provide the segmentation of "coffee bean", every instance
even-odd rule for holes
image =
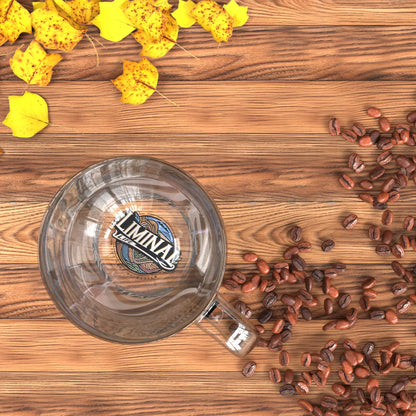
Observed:
[[[316,269],[312,271],[312,277],[315,281],[319,283],[323,281],[324,279],[324,272],[322,270]]]
[[[320,355],[323,361],[325,361],[329,363],[333,361],[334,361],[334,356],[332,352],[328,348],[324,348],[320,350]]]
[[[280,389],[280,394],[283,396],[291,396],[295,394],[295,387],[291,384],[284,384]]]
[[[335,329],[337,325],[337,321],[335,320],[331,321],[330,321],[324,325],[323,324],[322,330],[325,331],[333,329]]]
[[[263,324],[269,321],[271,318],[273,314],[273,312],[269,309],[265,309],[265,310],[261,312],[257,319],[261,324]]]
[[[323,241],[321,245],[321,248],[323,252],[327,252],[332,250],[335,246],[335,242],[333,240],[329,239],[324,241]]]
[[[372,190],[373,188],[373,182],[372,182],[369,180],[361,180],[359,183],[359,187],[364,190]]]
[[[289,369],[285,370],[283,377],[284,382],[287,384],[292,384],[294,379],[294,374],[293,370]]]
[[[281,342],[284,343],[288,342],[290,339],[292,335],[292,332],[290,330],[286,329],[281,333]]]
[[[378,245],[377,245],[375,250],[378,255],[380,256],[384,256],[389,255],[391,254],[391,250],[389,245],[385,244],[380,244]]]
[[[338,298],[339,294],[339,293],[338,289],[334,286],[330,286],[328,290],[328,292],[327,294],[331,297],[335,299]]]
[[[402,258],[404,255],[404,249],[400,244],[396,243],[392,245],[391,250],[392,254],[396,257],[398,258]]]
[[[338,298],[338,304],[341,309],[343,309],[347,308],[350,304],[352,299],[351,298],[350,294],[346,293],[341,293]]]
[[[231,279],[225,279],[222,284],[223,287],[228,290],[233,291],[234,291],[240,288],[240,287],[236,281]]]
[[[273,281],[266,279],[262,279],[260,284],[259,287],[259,291],[262,292],[268,293],[272,291],[276,288],[276,283]]]
[[[336,321],[336,325],[335,328],[339,330],[345,330],[350,328],[351,327],[351,323],[347,320],[343,319],[339,319]]]
[[[345,174],[342,174],[338,179],[339,183],[346,189],[352,189],[355,185],[354,181],[352,179],[349,175]]]
[[[403,227],[406,231],[410,231],[413,229],[415,222],[415,218],[412,216],[407,216],[403,221]]]
[[[414,111],[410,112],[407,116],[407,121],[410,123],[414,123],[416,120],[416,111]]]
[[[391,125],[389,121],[386,117],[380,117],[379,120],[379,125],[382,132],[389,132],[391,128]]]
[[[411,304],[409,300],[407,299],[402,299],[396,306],[396,311],[401,314],[404,313],[410,308]]]
[[[360,157],[357,153],[354,152],[350,154],[348,162],[348,167],[357,173],[358,173],[362,172],[365,168],[365,166]]]
[[[297,246],[300,253],[310,252],[312,247],[310,242],[305,241],[300,243]]]
[[[251,377],[254,375],[257,365],[254,361],[250,361],[246,363],[243,368],[242,371],[243,376],[247,377]]]
[[[332,136],[336,136],[340,134],[341,130],[341,128],[339,120],[336,118],[331,118],[329,122],[329,131]]]
[[[309,308],[306,307],[302,307],[301,310],[301,314],[304,320],[305,319],[307,321],[311,321],[312,319],[312,314]]]
[[[306,263],[304,259],[297,254],[295,254],[292,258],[292,265],[295,269],[299,271],[303,271],[305,269]]]
[[[369,356],[374,352],[375,348],[375,344],[373,342],[369,342],[365,344],[362,350],[362,351],[365,356]]]
[[[313,279],[309,276],[308,275],[305,279],[305,287],[306,291],[311,292],[313,288]]]
[[[373,107],[371,107],[367,109],[367,113],[370,117],[377,118],[381,117],[382,113],[380,109]]]
[[[400,193],[398,191],[394,190],[393,190],[389,192],[389,198],[388,203],[392,203],[396,201],[400,198]]]
[[[381,203],[376,200],[374,200],[373,205],[374,208],[380,210],[385,210],[387,207],[387,203]]]
[[[391,287],[391,291],[395,297],[396,296],[402,295],[407,292],[408,286],[406,282],[405,282],[400,282],[395,284]]]
[[[386,192],[380,192],[377,196],[377,200],[379,203],[383,203],[387,202],[389,198],[389,194]]]
[[[285,350],[281,350],[279,354],[279,361],[281,366],[285,366],[289,365],[290,361],[290,354]]]
[[[363,291],[363,295],[367,296],[368,297],[373,299],[377,297],[378,296],[377,292],[373,289],[369,288],[371,289],[364,289]]]
[[[251,280],[246,282],[242,285],[241,289],[243,293],[249,293],[257,289],[259,286],[261,279],[260,275],[256,274],[252,276]]]
[[[239,300],[234,305],[235,309],[242,315],[246,318],[249,319],[252,315],[252,311],[250,307],[245,303],[244,302]]]
[[[265,308],[269,309],[274,306],[278,299],[278,295],[274,292],[273,291],[266,294],[262,302],[265,307]]]
[[[324,309],[326,314],[328,315],[332,314],[334,309],[333,302],[331,299],[327,298],[326,298],[324,302]]]
[[[373,145],[373,142],[370,135],[364,135],[358,139],[358,142],[361,147],[369,147]],[[365,168],[363,167],[364,168],[360,170],[362,170]]]
[[[369,377],[370,373],[370,371],[366,368],[362,366],[357,366],[354,371],[355,375],[359,378],[365,378]]]
[[[270,339],[268,343],[268,349],[271,351],[279,351],[283,348],[282,341],[281,342],[282,335],[280,334],[273,334]]]
[[[369,229],[368,230],[368,235],[371,240],[376,241],[380,240],[381,236],[381,231],[379,227],[375,225],[370,225]]]
[[[358,310],[355,308],[351,308],[346,311],[345,318],[351,323],[356,321],[358,316]]]
[[[377,148],[381,150],[389,150],[393,148],[393,141],[391,138],[387,137],[381,137],[377,142]]]
[[[279,271],[279,272],[283,269],[287,269],[289,268],[289,264],[286,262],[280,262],[278,263],[277,263],[273,266],[274,270]]]
[[[398,242],[403,248],[405,250],[409,249],[410,245],[410,241],[408,236],[404,234],[402,234],[399,239],[399,242]]]
[[[245,283],[247,279],[245,274],[241,272],[236,270],[237,271],[233,271],[231,278],[239,284],[241,284]]]
[[[272,331],[275,334],[279,334],[283,331],[285,323],[285,322],[283,318],[278,318],[275,322],[273,326]]]
[[[396,162],[399,167],[402,167],[407,168],[413,164],[412,160],[407,157],[403,155],[398,155],[396,158]]]
[[[370,311],[370,319],[375,320],[381,320],[385,319],[385,312],[382,310],[374,310]]]
[[[391,309],[388,309],[385,314],[385,318],[389,323],[393,324],[397,324],[398,322],[398,317],[395,311]]]
[[[352,130],[348,129],[343,129],[341,132],[342,137],[349,142],[353,143],[356,142],[357,138],[357,136]]]
[[[369,311],[371,306],[370,299],[368,296],[362,296],[359,301],[360,306],[363,311]]]
[[[406,388],[406,387],[408,383],[404,380],[399,380],[401,381],[398,381],[392,386],[391,391],[393,394],[397,394]]]
[[[324,276],[326,277],[333,278],[337,276],[338,274],[337,269],[333,268],[328,268],[324,270]]]
[[[257,262],[258,258],[257,254],[251,252],[249,253],[245,253],[243,256],[244,261],[251,263],[253,263]]]
[[[358,222],[358,218],[357,215],[353,214],[349,214],[343,221],[343,227],[348,230],[352,229],[357,223]]]
[[[389,210],[385,210],[382,215],[382,216],[381,220],[382,224],[388,226],[392,224],[393,220],[393,213]]]
[[[267,274],[270,272],[270,268],[266,261],[260,259],[258,260],[257,260],[256,264],[258,271],[262,274]]]
[[[404,174],[400,172],[398,172],[397,174],[396,172],[395,178],[397,183],[396,187],[397,186],[400,188],[405,188],[408,184],[408,177]]]
[[[361,284],[361,287],[364,289],[368,289],[372,288],[376,284],[376,280],[375,278],[370,276],[371,277],[366,278]]]
[[[377,163],[382,166],[384,166],[390,163],[392,159],[392,153],[388,150],[386,150],[380,154],[377,158]]]
[[[393,238],[393,234],[392,234],[391,230],[385,230],[382,234],[382,242],[387,245],[391,243]]]
[[[370,203],[372,204],[374,201],[374,197],[367,193],[360,193],[359,196],[359,198],[365,202]]]
[[[392,190],[396,183],[395,178],[391,177],[385,180],[382,185],[382,188],[381,188],[383,192],[389,192]]]
[[[377,166],[369,172],[369,176],[370,180],[374,181],[380,178],[384,175],[385,171],[385,169],[381,166]]]
[[[302,239],[302,230],[299,226],[295,226],[291,228],[289,232],[289,235],[292,240],[297,243]]]
[[[358,122],[353,124],[352,129],[357,136],[360,137],[364,136],[366,134],[366,130],[364,126]]]
[[[331,409],[336,410],[338,406],[338,401],[337,399],[333,397],[328,395],[324,395],[321,399],[321,406],[327,409]]]
[[[298,399],[298,404],[301,409],[309,413],[312,413],[313,411],[313,405],[309,402],[306,400],[300,399],[299,401]]]
[[[345,388],[342,384],[338,383],[334,383],[331,387],[333,392],[338,395],[342,396],[345,392]]]
[[[284,251],[283,256],[284,259],[288,260],[292,259],[293,256],[298,254],[299,250],[297,246],[290,246]]]
[[[377,144],[379,140],[381,135],[379,131],[377,130],[372,130],[370,133],[370,137],[373,143],[373,144]]]
[[[269,378],[271,382],[276,384],[281,382],[281,374],[278,368],[270,368],[269,373]]]

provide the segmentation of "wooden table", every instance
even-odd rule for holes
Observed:
[[[41,220],[50,199],[73,174],[93,163],[112,156],[138,154],[157,157],[173,163],[197,178],[217,204],[224,219],[228,241],[227,278],[233,269],[255,270],[242,262],[242,253],[253,250],[270,263],[280,260],[284,250],[290,243],[286,232],[292,224],[299,224],[314,250],[304,255],[309,270],[340,260],[349,266],[343,275],[333,280],[340,291],[353,294],[353,306],[357,306],[361,291],[359,283],[367,274],[377,277],[375,308],[388,308],[397,302],[390,293],[390,285],[398,280],[389,267],[392,257],[380,258],[366,236],[368,225],[380,222],[381,212],[358,200],[357,192],[342,190],[336,180],[340,172],[347,172],[346,160],[350,152],[357,150],[370,169],[379,150],[363,149],[327,133],[328,118],[338,115],[344,127],[358,121],[373,129],[377,123],[366,116],[366,107],[376,104],[394,123],[404,120],[408,111],[416,107],[416,32],[414,24],[416,8],[412,0],[348,0],[328,1],[306,0],[244,1],[251,16],[246,26],[236,29],[229,43],[218,47],[209,34],[196,26],[180,33],[179,44],[200,58],[195,59],[176,47],[165,58],[154,60],[160,72],[159,90],[176,103],[178,108],[156,94],[139,107],[119,103],[120,95],[109,80],[122,73],[122,59],[138,60],[139,47],[131,37],[116,45],[106,41],[98,49],[100,64],[96,67],[96,55],[86,38],[57,65],[52,83],[44,88],[25,85],[12,74],[7,61],[17,46],[27,45],[32,36],[24,35],[13,45],[2,46],[0,60],[0,116],[3,120],[8,110],[8,95],[20,95],[26,90],[41,94],[48,101],[52,125],[31,139],[14,138],[7,127],[0,125],[0,146],[4,153],[0,158],[0,414],[24,416],[45,415],[268,415],[300,415],[296,397],[283,398],[268,379],[267,370],[278,365],[278,354],[257,348],[248,356],[259,363],[255,376],[248,380],[239,373],[246,360],[234,357],[194,325],[173,337],[152,345],[128,346],[105,342],[87,335],[63,318],[51,301],[41,281],[37,258],[37,238]],[[286,349],[292,354],[291,368],[301,372],[300,355],[305,349],[316,353],[331,337],[341,343],[347,335],[361,345],[373,339],[379,348],[398,338],[402,341],[401,353],[416,354],[415,342],[416,306],[401,318],[398,326],[368,320],[364,311],[355,327],[348,332],[320,331],[327,319],[322,310],[323,295],[317,286],[313,289],[321,304],[313,310],[314,321],[300,320]],[[394,228],[399,230],[403,216],[415,214],[413,182],[392,209],[395,215]],[[261,293],[247,295],[221,290],[229,300],[245,299],[257,314],[261,309]],[[347,232],[341,227],[342,218],[353,211],[360,216],[356,229]],[[316,402],[338,378],[333,372],[325,389],[312,386],[310,398]],[[327,254],[319,249],[322,239],[333,238],[337,247]],[[395,370],[380,380],[388,388],[402,372]],[[416,263],[416,253],[407,250],[402,263],[407,266]],[[413,155],[413,148],[402,146],[392,152]],[[301,284],[279,288],[278,293],[296,291]],[[97,38],[99,33],[91,27],[88,33]],[[337,308],[334,317],[343,315]]]

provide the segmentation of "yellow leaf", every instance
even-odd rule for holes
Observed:
[[[40,96],[36,94],[28,92],[25,92],[23,96],[9,96],[9,112],[2,123],[12,129],[12,134],[17,137],[27,138],[33,136],[49,124],[48,115],[48,109],[46,101]]]
[[[6,41],[7,43],[7,38],[0,34],[0,46],[4,44]]]
[[[12,43],[17,40],[17,39],[22,32],[31,33],[31,21],[29,12],[15,0],[0,0],[0,44],[5,43],[4,39],[8,40]]]
[[[45,7],[45,2],[43,1],[40,1],[36,2],[32,2],[33,11],[34,10],[41,9]]]
[[[69,51],[73,49],[78,42],[83,38],[84,31],[75,28],[63,17],[55,10],[49,10],[45,8],[40,8],[32,11],[32,24],[35,31],[35,39],[42,44],[45,48],[58,49],[65,51]]]
[[[83,24],[88,24],[99,14],[100,10],[100,0],[72,0],[67,2],[71,9],[71,13],[70,14],[74,20],[78,23]]]
[[[206,30],[210,32],[218,43],[224,41],[226,43],[231,36],[233,28],[233,19],[225,9],[213,0],[202,0],[197,3],[194,9],[192,9],[191,14],[200,25]]]
[[[171,14],[175,19],[180,27],[186,28],[190,27],[194,24],[196,20],[195,20],[190,13],[195,6],[195,3],[191,0],[183,1],[185,0],[179,0],[178,8]]]
[[[149,37],[144,30],[139,29],[131,35],[142,45],[142,50],[141,55],[156,58],[158,58],[163,56],[175,45],[178,35],[179,28],[177,22],[170,16],[168,16],[167,24],[164,32],[160,40],[155,40]]]
[[[139,62],[135,62],[123,60],[123,73],[113,81],[112,79],[113,84],[122,92],[121,102],[133,104],[142,104],[153,94],[156,89],[158,78],[158,72],[155,66],[150,63],[145,57]]]
[[[249,17],[247,13],[248,7],[238,5],[235,0],[230,0],[229,3],[224,6],[224,9],[230,14],[233,19],[233,27],[238,27],[242,26],[247,22],[248,18]]]
[[[27,82],[29,84],[36,84],[41,86],[45,86],[49,84],[53,72],[53,68],[62,58],[62,56],[58,54],[47,54],[36,40],[33,40],[29,45],[25,52],[23,52],[19,49],[17,49],[14,55],[10,60],[10,66],[15,75]]]
[[[134,26],[138,29],[144,30],[149,37],[155,40],[159,40],[166,29],[167,19],[163,9],[155,6],[153,2],[146,0],[132,0],[125,9],[124,12],[126,16]]]
[[[123,12],[123,9],[128,5],[128,0],[115,0],[112,2],[99,2],[100,13],[93,19],[91,23],[97,26],[100,30],[100,36],[108,40],[115,42],[121,41],[135,29],[134,25],[128,19]]]

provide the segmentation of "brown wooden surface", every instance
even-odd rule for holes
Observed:
[[[288,243],[287,228],[296,223],[305,229],[305,238],[313,243],[313,251],[304,255],[310,269],[343,260],[349,269],[334,281],[340,290],[353,294],[353,305],[357,306],[363,276],[372,275],[378,277],[376,307],[387,308],[397,302],[390,293],[390,285],[398,280],[388,266],[392,259],[376,257],[373,243],[366,238],[368,224],[380,222],[381,214],[359,200],[356,191],[341,190],[336,179],[339,172],[346,172],[346,157],[357,147],[327,134],[328,118],[337,114],[345,127],[359,120],[371,129],[377,125],[364,114],[369,105],[378,105],[395,123],[403,120],[409,110],[416,108],[415,1],[297,0],[245,1],[251,17],[245,27],[236,29],[229,43],[218,47],[211,37],[196,26],[180,33],[179,43],[200,58],[196,60],[178,48],[156,62],[160,72],[159,90],[180,106],[176,107],[156,94],[140,107],[118,103],[121,96],[109,81],[121,72],[122,58],[137,60],[140,49],[132,38],[117,44],[105,41],[98,49],[100,64],[97,68],[95,54],[89,41],[85,39],[57,65],[52,83],[47,88],[28,87],[13,75],[7,63],[17,46],[27,45],[32,37],[24,35],[13,45],[5,44],[0,50],[0,119],[8,113],[8,95],[20,95],[26,90],[39,93],[49,102],[51,125],[32,139],[15,139],[4,125],[0,125],[0,235],[0,415],[36,416],[133,415],[254,415],[301,415],[295,397],[283,399],[266,375],[269,368],[277,365],[277,355],[257,347],[248,357],[258,361],[258,370],[252,379],[243,378],[240,372],[245,360],[234,357],[195,326],[157,344],[134,346],[112,344],[86,335],[63,318],[50,299],[42,283],[37,264],[37,239],[41,219],[52,196],[72,175],[94,162],[117,155],[140,154],[161,158],[179,166],[197,178],[218,205],[224,220],[228,243],[226,277],[235,268],[254,270],[241,262],[244,251],[253,250],[270,262],[278,261]],[[300,321],[286,349],[292,353],[291,368],[300,372],[299,355],[306,349],[316,353],[330,337],[341,342],[347,335],[361,345],[372,338],[380,348],[396,338],[402,341],[401,352],[415,354],[416,306],[394,327],[384,322],[369,322],[364,312],[352,331],[322,333],[321,328],[327,320],[322,307],[324,296],[315,288],[321,304],[313,310],[313,322]],[[415,215],[416,186],[412,183],[392,209],[395,215],[394,229],[399,229],[404,215]],[[341,220],[352,211],[360,215],[359,225],[352,231],[342,230]],[[358,150],[368,167],[374,166],[377,149]],[[261,309],[261,295],[243,295],[257,314]],[[337,247],[329,253],[322,253],[319,246],[325,238],[334,238]],[[408,251],[403,262],[407,267],[416,264],[416,253]],[[380,382],[388,388],[400,373],[396,370]],[[330,389],[313,387],[310,397],[315,400]],[[221,290],[231,302],[242,295]],[[412,155],[412,148],[405,147],[393,151]],[[99,37],[96,29],[90,29],[92,37]],[[291,294],[300,286],[286,288]],[[333,373],[330,384],[338,379]]]

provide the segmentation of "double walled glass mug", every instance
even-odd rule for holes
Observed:
[[[42,277],[52,299],[67,318],[82,329],[105,340],[134,344],[147,343],[171,336],[194,322],[237,355],[244,356],[255,345],[257,338],[254,328],[217,293],[224,275],[226,256],[226,241],[222,220],[214,204],[198,183],[187,174],[170,164],[149,157],[119,157],[100,162],[77,174],[62,187],[51,202],[44,216],[39,235],[39,261]]]

